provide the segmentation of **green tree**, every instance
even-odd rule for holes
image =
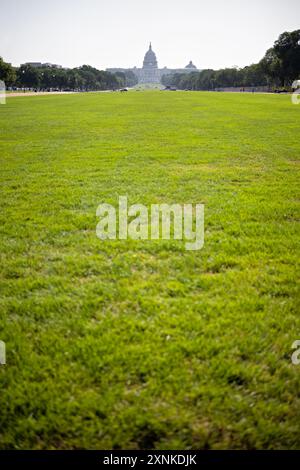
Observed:
[[[281,66],[284,72],[284,76],[285,80],[289,84],[294,80],[300,77],[300,29],[292,32],[285,32],[280,35],[278,40],[274,43],[274,51],[281,63]]]
[[[17,74],[17,80],[20,86],[22,87],[35,88],[39,88],[41,79],[41,74],[40,70],[33,67],[29,65],[23,65],[18,69]]]
[[[15,84],[16,78],[16,73],[14,68],[9,64],[3,61],[2,57],[0,57],[0,80],[4,81],[7,87],[8,86],[12,86]]]
[[[300,77],[300,30],[282,33],[277,41],[275,42],[274,47],[270,48],[266,53],[260,64],[265,73],[272,84],[278,86],[283,86],[290,85],[292,81]]]
[[[241,72],[241,81],[240,86],[256,87],[257,86],[266,86],[268,85],[268,81],[265,73],[262,66],[259,62],[259,64],[253,64],[249,66],[244,67],[240,72]]]

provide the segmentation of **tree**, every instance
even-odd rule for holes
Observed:
[[[197,89],[209,90],[213,90],[215,87],[216,79],[215,77],[216,73],[214,70],[208,69],[207,70],[203,70],[199,75],[197,83],[198,86]]]
[[[281,84],[283,87],[284,83],[284,71],[280,60],[275,53],[274,48],[270,48],[266,53],[264,57],[260,62],[260,65],[263,71],[268,78],[268,83],[277,86]]]
[[[125,86],[131,87],[135,86],[138,82],[137,76],[131,71],[129,70],[130,71],[125,71]]]
[[[259,62],[259,64],[253,64],[249,66],[247,66],[240,70],[241,74],[241,82],[240,86],[247,87],[265,86],[268,85],[268,81],[265,73],[262,66]]]
[[[83,89],[84,83],[84,81],[77,69],[73,69],[69,71],[68,76],[67,84],[69,89],[74,90],[79,90]]]
[[[29,65],[23,65],[18,69],[17,74],[17,80],[20,86],[23,87],[34,88],[38,88],[40,84],[41,77],[40,73],[42,73],[37,69]]]
[[[300,77],[300,30],[296,30],[292,32],[285,32],[280,35],[278,40],[274,43],[274,51],[281,63],[281,66],[284,72],[284,76],[285,80],[289,83],[296,79]]]
[[[124,86],[128,87],[132,87],[136,85],[138,82],[138,80],[136,76],[133,72],[129,70],[125,70],[124,72],[117,71],[114,75],[118,78],[119,82],[119,87],[124,87]]]
[[[9,64],[3,61],[2,57],[0,57],[0,80],[4,81],[6,85],[7,86],[11,86],[15,83],[16,77],[15,69]]]
[[[274,47],[270,48],[266,53],[260,64],[271,82],[277,86],[280,85],[282,86],[289,85],[300,76],[300,29],[292,32],[286,32],[280,35],[278,40],[275,42]]]

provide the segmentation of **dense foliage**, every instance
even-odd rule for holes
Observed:
[[[242,69],[234,68],[228,68],[215,71],[210,69],[188,74],[182,73],[162,76],[162,84],[170,86],[175,86],[180,89],[203,90],[211,90],[224,87],[248,87],[267,86],[271,88],[289,87],[293,81],[300,76],[300,29],[291,33],[287,32],[283,33],[275,43],[273,48],[269,49],[262,60],[257,64],[253,64]]]
[[[9,64],[3,61],[3,60],[0,56],[0,80],[4,81],[7,87],[15,83],[16,77],[15,69]]]
[[[85,91],[98,90],[115,89],[126,86],[132,86],[136,84],[137,80],[132,72],[114,74],[104,71],[100,71],[88,65],[84,65],[78,68],[70,69],[47,67],[41,67],[37,68],[26,64],[14,69],[11,65],[6,63],[0,57],[0,78],[5,82],[7,86],[11,86],[25,88],[33,88],[41,90],[55,89],[62,90],[78,90]]]
[[[162,84],[170,86],[175,86],[180,89],[201,90],[211,90],[223,87],[246,87],[265,86],[269,84],[267,77],[258,63],[241,69],[231,68],[222,69],[215,71],[211,69],[207,69],[200,72],[190,73],[179,73],[172,75],[164,75],[162,79]]]

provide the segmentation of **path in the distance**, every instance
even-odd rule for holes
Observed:
[[[51,95],[68,94],[72,94],[77,92],[65,92],[61,91],[63,92],[28,92],[22,93],[24,92],[8,93],[6,94],[6,98],[12,97],[27,96],[47,95]]]

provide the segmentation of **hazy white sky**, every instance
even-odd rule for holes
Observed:
[[[267,50],[282,32],[300,29],[300,0],[118,0],[0,0],[0,56],[16,65],[29,61],[50,62],[72,67],[87,64],[100,68],[141,66],[143,58],[150,40],[157,55],[159,67],[184,67],[190,59],[200,68],[218,68],[235,65],[242,66],[259,61]]]

